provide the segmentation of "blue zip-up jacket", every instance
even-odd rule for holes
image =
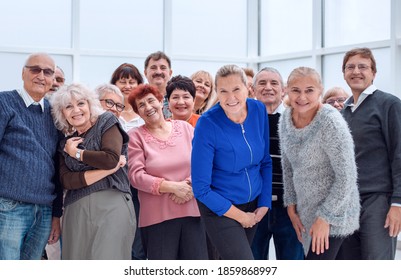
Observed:
[[[221,106],[217,104],[200,117],[195,128],[192,153],[191,165],[192,185],[195,197],[215,213],[220,216],[224,215],[232,205],[243,204],[258,199],[258,207],[264,206],[271,207],[272,189],[272,162],[269,152],[269,123],[265,106],[261,102],[251,99],[247,99],[248,114],[243,124],[237,124],[228,119]]]

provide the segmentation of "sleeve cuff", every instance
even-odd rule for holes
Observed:
[[[153,182],[151,188],[151,190],[152,194],[157,195],[161,195],[160,190],[160,186],[163,181],[165,181],[165,179],[163,178],[156,178]]]

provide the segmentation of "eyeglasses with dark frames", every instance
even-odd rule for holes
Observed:
[[[125,107],[126,106],[120,103],[117,103],[110,99],[100,99],[100,101],[104,101],[106,105],[106,107],[110,109],[114,107],[115,106],[117,111],[120,112],[122,112],[124,109]]]
[[[31,66],[25,65],[25,68],[29,69],[30,72],[35,75],[39,74],[43,71],[44,76],[48,77],[52,77],[54,74],[56,72],[49,68],[44,68],[44,69],[38,66]]]

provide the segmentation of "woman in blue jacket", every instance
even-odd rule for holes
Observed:
[[[197,124],[193,141],[192,159],[191,166],[193,190],[209,237],[222,259],[254,259],[250,248],[256,229],[256,225],[263,217],[271,206],[272,163],[269,153],[269,124],[266,110],[264,105],[258,101],[248,98],[247,79],[242,69],[235,65],[225,65],[217,71],[215,82],[219,103],[202,115]]]

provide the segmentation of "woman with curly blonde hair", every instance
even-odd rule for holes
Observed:
[[[62,87],[51,96],[52,112],[56,127],[67,135],[59,144],[60,179],[63,186],[67,191],[65,198],[62,234],[63,238],[62,259],[131,259],[131,249],[134,238],[134,230],[136,222],[134,209],[131,201],[130,186],[128,180],[125,154],[127,153],[128,137],[115,115],[103,110],[95,92],[78,83]]]

